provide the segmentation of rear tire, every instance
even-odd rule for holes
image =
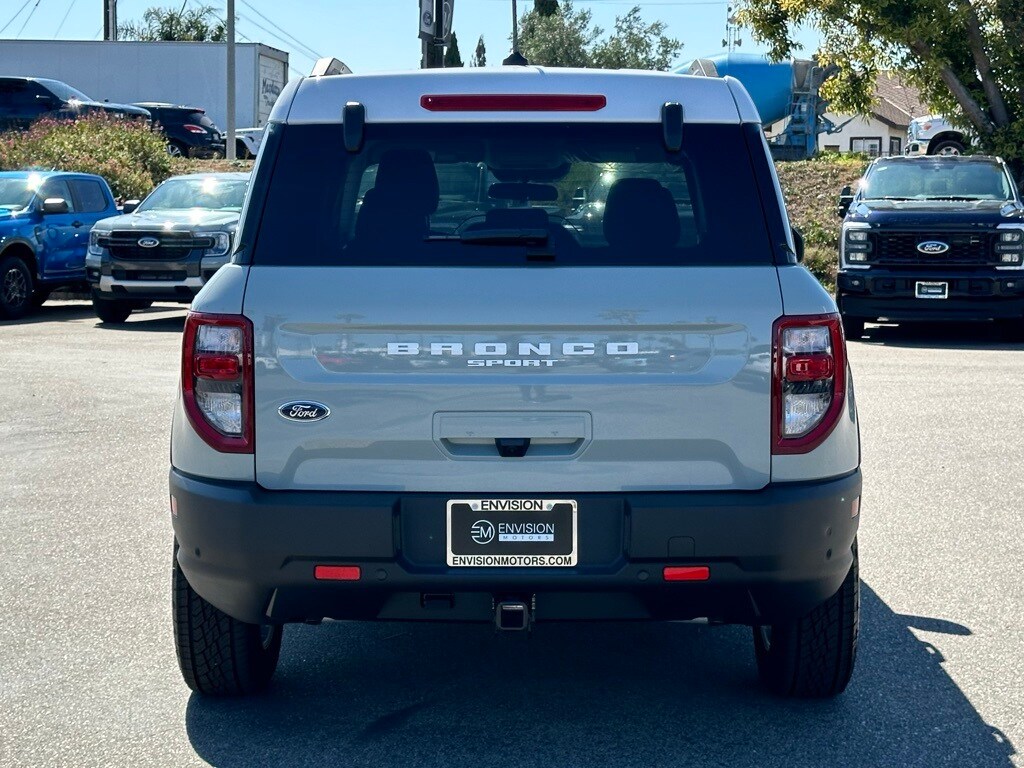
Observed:
[[[239,621],[227,615],[199,596],[188,582],[177,561],[178,546],[175,541],[172,570],[172,614],[177,658],[182,675],[189,688],[200,694],[215,696],[239,696],[257,693],[267,686],[277,667],[281,645],[282,627],[269,625],[260,626]]]
[[[837,593],[801,619],[767,626],[755,626],[753,630],[756,660],[761,680],[774,694],[785,697],[824,698],[836,696],[846,688],[855,664],[860,618],[860,590],[857,545],[855,540],[853,547],[853,563],[847,576]]]
[[[851,317],[846,315],[841,315],[845,338],[848,340],[859,340],[863,335],[865,327],[865,320],[862,318]]]
[[[133,309],[133,302],[129,300],[115,300],[101,299],[94,295],[93,298],[93,305],[94,311],[101,322],[116,324],[124,323],[130,315]]]
[[[186,158],[190,157],[190,152],[188,147],[181,142],[172,139],[167,146],[167,152],[172,157],[181,157]]]
[[[9,319],[17,319],[27,314],[33,306],[32,301],[34,289],[34,282],[32,274],[25,261],[16,256],[9,256],[0,259],[0,318]]]
[[[930,147],[929,154],[935,155],[956,156],[963,155],[966,149],[965,145],[958,141],[950,139],[942,141],[933,148]]]

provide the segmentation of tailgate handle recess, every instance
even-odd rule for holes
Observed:
[[[436,444],[451,458],[484,459],[523,458],[567,458],[577,456],[591,439],[591,422],[589,413],[555,413],[551,412],[531,413],[501,412],[494,413],[449,412],[434,414],[434,436]]]

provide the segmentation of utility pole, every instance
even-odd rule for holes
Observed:
[[[117,41],[117,15],[116,0],[103,0],[104,34],[104,40],[113,41]]]
[[[420,11],[421,15],[420,36],[422,43],[422,68],[442,68],[446,41],[445,18],[445,6],[447,2],[449,8],[448,15],[452,16],[454,0],[420,0]]]
[[[235,81],[236,77],[235,50],[235,0],[227,0],[226,7],[227,64],[226,68],[227,72],[227,116],[226,121],[225,158],[233,161],[236,157],[236,96]]]

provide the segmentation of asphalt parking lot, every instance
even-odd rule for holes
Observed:
[[[189,694],[174,661],[169,610],[171,535],[166,496],[169,413],[177,378],[182,309],[162,305],[134,315],[124,327],[99,327],[87,303],[52,303],[22,322],[0,324],[0,382],[4,395],[0,448],[0,765],[73,765],[680,766],[1024,766],[1024,537],[1023,345],[1002,342],[985,327],[918,329],[869,326],[869,337],[850,346],[862,424],[865,482],[861,536],[863,623],[857,671],[845,696],[826,702],[779,702],[758,689],[749,629],[692,625],[542,625],[529,637],[499,636],[485,626],[331,624],[287,628],[278,675],[268,695],[244,701],[208,701]]]

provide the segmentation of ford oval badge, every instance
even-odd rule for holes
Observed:
[[[154,248],[160,245],[160,240],[154,237],[143,237],[138,240],[138,245],[143,248]]]
[[[918,244],[917,250],[922,253],[928,255],[939,255],[947,252],[951,248],[947,243],[939,241],[926,241]]]
[[[279,407],[279,413],[282,417],[291,421],[304,422],[315,422],[320,421],[326,418],[330,415],[330,410],[325,404],[309,401],[293,401],[284,404]]]

